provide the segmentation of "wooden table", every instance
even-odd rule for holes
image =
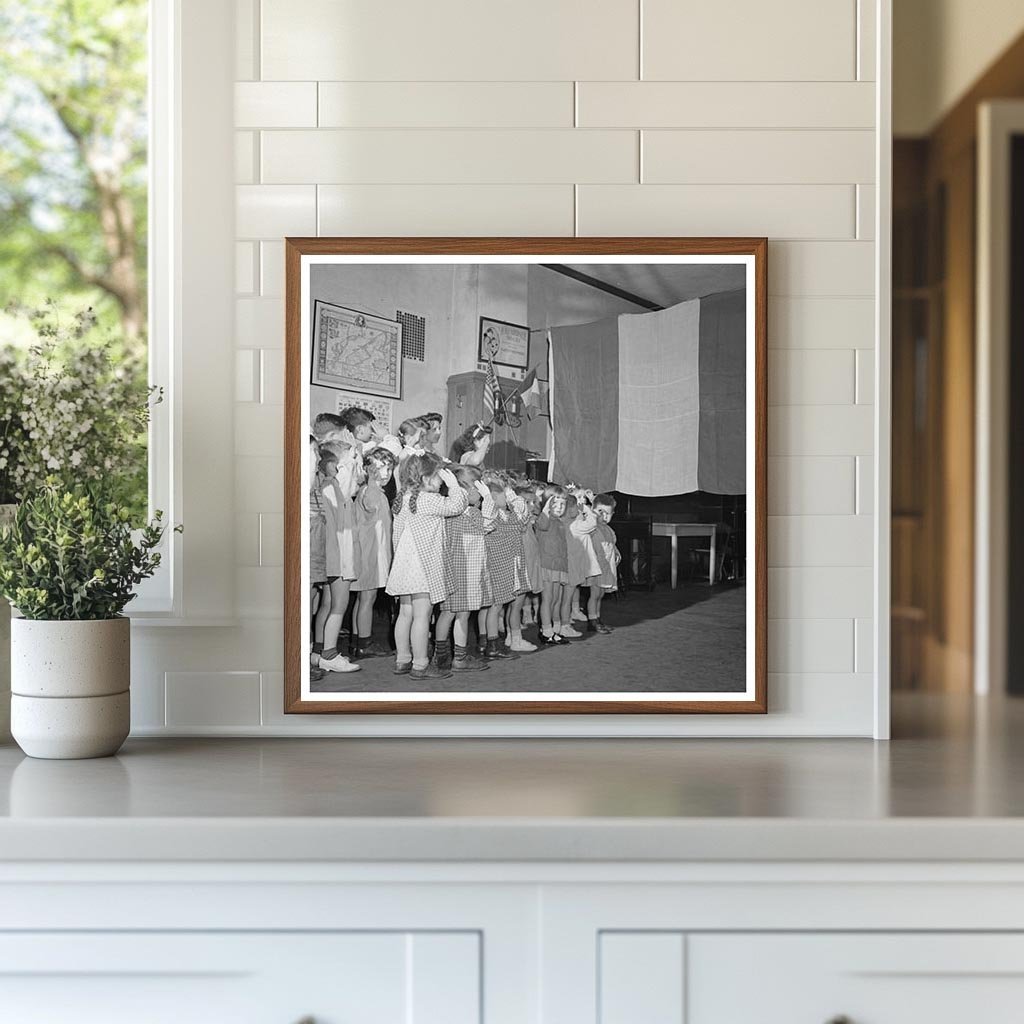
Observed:
[[[652,522],[652,536],[669,537],[671,541],[671,587],[676,590],[678,581],[678,537],[710,537],[709,570],[709,584],[712,585],[717,582],[717,524]]]

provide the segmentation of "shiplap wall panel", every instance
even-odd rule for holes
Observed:
[[[874,449],[874,418],[872,409],[865,406],[848,405],[828,407],[802,405],[798,406],[775,406],[769,417],[769,451],[778,455],[808,456],[831,455],[869,455]]]
[[[768,521],[769,547],[769,564],[774,567],[828,566],[871,566],[873,555],[873,535],[871,519],[853,514],[802,515],[770,516]]]
[[[873,571],[871,567],[778,567],[768,569],[769,618],[835,618],[852,619],[872,616],[873,585]]]
[[[842,81],[854,79],[856,68],[856,0],[725,0],[713,4],[702,0],[643,0],[643,78],[649,80],[740,81]]]
[[[856,202],[857,206],[856,221],[857,238],[864,240],[873,240],[875,236],[876,196],[876,190],[874,185],[866,184],[858,184],[856,190]]]
[[[772,619],[769,624],[769,671],[776,673],[849,673],[855,671],[854,629],[850,619]]]
[[[235,124],[237,128],[292,128],[315,127],[317,123],[317,82],[239,82],[235,88]]]
[[[254,347],[262,349],[283,349],[284,299],[260,298],[253,297],[236,299],[236,319],[235,330],[236,342],[239,347]]]
[[[372,0],[262,0],[262,77],[267,80],[446,81],[489,81],[605,79],[636,79],[638,70],[639,0],[522,0],[484,4],[477,0]]]
[[[874,247],[870,242],[828,241],[798,241],[770,240],[769,245],[769,295],[773,297],[771,305],[775,307],[774,296],[827,297],[872,297],[874,288]],[[873,300],[866,305],[873,308]]]
[[[316,196],[316,185],[281,186],[277,185],[249,185],[236,188],[236,232],[240,238],[278,238],[290,235],[315,235],[317,231]]]
[[[578,88],[578,126],[605,128],[805,129],[871,129],[874,125],[874,87],[868,82],[610,82],[580,82]]]
[[[319,188],[320,232],[325,235],[565,235],[573,235],[575,211],[573,185],[324,185]]]
[[[574,126],[574,84],[570,82],[319,82],[319,128],[565,128]]]
[[[855,671],[859,674],[873,673],[874,636],[873,631],[873,620],[858,618],[855,622]]]
[[[861,404],[873,404],[874,400],[875,365],[875,355],[873,350],[863,349],[856,352],[856,403]]]
[[[713,183],[843,184],[851,181],[865,181],[873,178],[874,134],[869,131],[746,130],[742,131],[705,130],[646,130],[641,133],[643,183]]]
[[[779,515],[805,516],[816,515],[852,515],[855,511],[855,461],[848,457],[786,457],[770,456],[768,467],[771,485],[768,496],[768,511],[770,516]],[[773,548],[769,543],[769,558]]]
[[[260,722],[260,682],[258,673],[249,671],[232,672],[168,672],[166,676],[166,706],[167,724],[173,727],[256,725]]]
[[[770,348],[800,349],[807,348],[836,349],[874,349],[874,302],[873,298],[779,296],[769,301],[768,322],[768,344]]]
[[[707,184],[583,185],[578,186],[578,233],[582,235],[749,235],[802,239],[855,238],[855,194],[854,185]]]
[[[257,134],[252,131],[237,131],[234,138],[235,180],[236,185],[251,185],[255,183],[258,177],[257,142]]]
[[[769,405],[834,405],[853,404],[856,398],[856,351],[849,349],[779,349],[773,355],[768,367],[768,383]]]
[[[284,241],[267,239],[259,242],[259,292],[261,296],[269,298],[279,298],[284,296]]]
[[[264,131],[261,140],[262,182],[292,185],[312,180],[320,184],[369,183],[520,183],[629,182],[638,180],[638,133],[620,130],[489,130],[484,133],[467,130],[326,130]]]
[[[283,394],[283,236],[312,234],[767,235],[769,242],[770,434],[769,438],[770,716],[738,722],[704,719],[665,724],[684,732],[870,735],[873,709],[871,659],[874,344],[874,3],[869,0],[641,0],[523,0],[515,5],[458,0],[236,0],[235,94],[239,184],[237,190],[236,455],[233,480],[239,601],[237,629],[190,631],[186,643],[174,629],[149,630],[137,648],[133,720],[145,729],[249,728],[253,720],[252,673],[259,679],[259,720],[267,730],[318,734],[387,732],[389,721],[285,716],[281,713],[282,447],[277,431]],[[522,731],[600,728],[561,721],[518,723]],[[165,673],[171,675],[170,718],[165,721]],[[238,703],[235,673],[243,673],[245,698]],[[404,732],[423,728],[423,720],[404,720]],[[202,672],[202,684],[175,681]]]

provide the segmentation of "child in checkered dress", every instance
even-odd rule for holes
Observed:
[[[484,654],[488,661],[519,657],[510,647],[507,651],[498,638],[499,621],[506,605],[514,601],[517,595],[526,592],[530,586],[522,537],[527,521],[526,505],[522,498],[509,486],[507,478],[498,472],[492,471],[484,474],[482,484],[489,489],[496,508],[494,527],[486,536],[487,563],[493,602],[481,624],[486,621],[486,643]]]
[[[435,454],[411,454],[401,465],[400,474],[401,491],[396,499],[393,532],[394,557],[386,588],[387,593],[400,599],[399,613],[395,628],[396,656],[395,674],[406,675],[417,680],[450,677],[450,670],[441,671],[429,663],[428,646],[432,607],[449,596],[450,574],[446,572],[444,555],[445,539],[444,518],[461,515],[469,500],[455,477]],[[443,484],[447,489],[447,497],[439,493]]]
[[[441,605],[436,624],[434,664],[438,670],[466,671],[485,670],[489,667],[486,661],[475,656],[469,650],[468,627],[470,613],[489,608],[492,602],[489,574],[487,568],[486,534],[493,530],[497,511],[490,490],[482,484],[480,471],[471,466],[460,466],[452,471],[467,496],[468,506],[460,515],[445,518],[445,560],[450,592]],[[454,624],[454,657],[451,635]]]

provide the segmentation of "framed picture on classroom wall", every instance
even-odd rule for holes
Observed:
[[[529,327],[481,316],[479,326],[478,363],[485,364],[490,362],[498,366],[521,370],[529,369],[530,334]]]
[[[762,713],[767,710],[766,395],[766,240],[758,238],[286,238],[285,712],[297,714],[623,714]],[[421,359],[402,359],[401,326],[385,313],[411,309],[433,326]],[[479,315],[497,309],[506,321]]]

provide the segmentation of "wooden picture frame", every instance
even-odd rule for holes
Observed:
[[[766,713],[767,707],[767,243],[765,238],[466,237],[460,238],[302,238],[285,239],[286,279],[285,405],[284,712],[291,714],[450,715],[515,714],[624,715]],[[746,543],[743,578],[745,615],[743,688],[689,692],[671,678],[657,692],[560,691],[553,694],[443,690],[312,693],[309,680],[310,583],[304,561],[308,556],[308,506],[310,411],[307,361],[311,358],[309,281],[321,266],[365,267],[376,264],[392,266],[404,255],[410,263],[467,264],[480,255],[493,267],[495,256],[509,256],[509,263],[551,268],[553,258],[563,257],[568,265],[616,265],[616,256],[624,263],[663,263],[743,266],[745,277],[745,446],[746,488],[743,509]],[[479,335],[468,339],[470,361],[478,356]],[[523,657],[541,659],[553,652],[541,650]],[[409,413],[396,411],[396,422]],[[685,651],[676,661],[685,664]]]

